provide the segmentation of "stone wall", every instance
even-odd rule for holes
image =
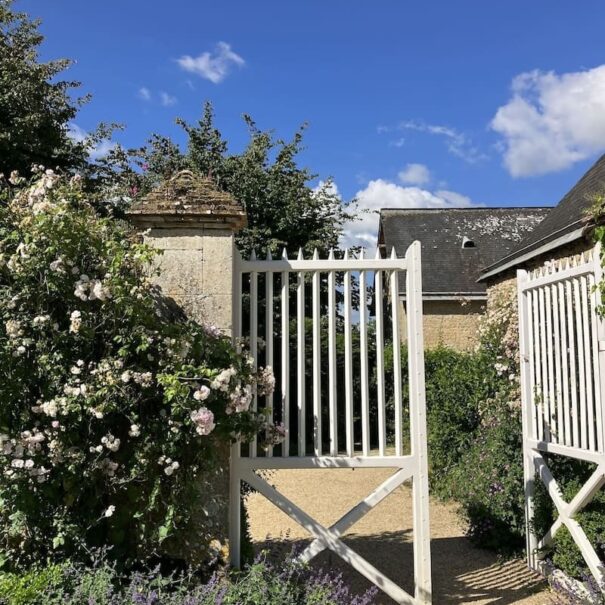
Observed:
[[[517,268],[532,270],[542,266],[547,262],[552,260],[556,261],[569,258],[592,249],[595,245],[590,239],[583,238],[545,254],[532,259]],[[487,281],[488,291],[488,301],[499,290],[505,287],[506,284],[514,284],[516,288],[516,276],[517,266]]]
[[[471,300],[442,300],[438,301],[424,300],[423,305],[423,324],[425,348],[432,349],[441,346],[451,347],[457,350],[474,350],[479,342],[478,335],[480,318],[484,312],[485,301]],[[405,303],[401,302],[400,307],[401,317],[401,334],[402,342],[407,342],[407,321],[405,309]]]
[[[208,228],[201,226],[182,229],[156,227],[148,230],[144,236],[145,242],[163,252],[156,260],[156,267],[160,273],[152,278],[158,284],[166,295],[174,299],[194,320],[214,324],[227,334],[231,335],[234,239],[233,231],[229,229]]]

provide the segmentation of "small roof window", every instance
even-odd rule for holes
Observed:
[[[462,248],[475,248],[476,246],[475,242],[466,236],[464,236],[462,242]]]

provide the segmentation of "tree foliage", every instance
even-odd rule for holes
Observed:
[[[249,134],[248,144],[241,153],[230,153],[227,142],[215,125],[212,105],[206,102],[201,120],[192,125],[179,118],[176,122],[183,128],[188,138],[186,150],[182,151],[177,144],[167,137],[154,134],[146,146],[121,157],[119,149],[107,160],[121,160],[120,170],[114,173],[127,192],[144,193],[181,169],[189,169],[210,177],[219,189],[229,192],[246,207],[249,225],[237,235],[237,244],[242,254],[250,254],[253,249],[259,254],[279,254],[284,246],[291,255],[301,248],[309,256],[315,247],[325,255],[329,249],[337,247],[344,223],[353,216],[328,180],[315,190],[310,184],[316,177],[309,169],[299,166],[298,162],[303,143],[304,125],[299,129],[290,142],[276,138],[272,132],[260,130],[250,116],[243,115]],[[131,168],[133,159],[143,171],[140,175]]]
[[[69,92],[79,86],[78,82],[56,79],[72,64],[67,58],[46,62],[39,61],[39,50],[43,37],[39,30],[39,21],[30,19],[26,13],[13,11],[13,0],[0,0],[0,171],[6,174],[11,170],[18,170],[22,173],[28,173],[33,163],[47,166],[79,168],[87,161],[87,142],[74,140],[68,135],[69,124],[86,98],[72,99]]]

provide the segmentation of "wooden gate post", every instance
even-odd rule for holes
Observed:
[[[414,553],[415,597],[417,603],[430,605],[432,600],[429,516],[428,455],[426,425],[426,404],[425,381],[422,297],[421,250],[421,242],[415,241],[408,250],[405,257],[409,264],[407,274],[406,293],[408,304],[407,320],[408,324],[408,343],[410,394],[411,444],[412,456],[416,457],[416,466],[413,478]]]
[[[530,363],[529,356],[534,353],[530,349],[529,335],[532,328],[532,311],[529,306],[526,293],[522,287],[528,280],[528,274],[526,270],[517,270],[519,333],[519,352],[522,412],[522,429],[524,482],[526,532],[526,555],[528,567],[538,572],[537,548],[538,542],[532,527],[534,511],[535,476],[536,472],[533,451],[527,447],[528,440],[534,438],[531,428],[530,406],[533,405],[532,381],[530,377]]]

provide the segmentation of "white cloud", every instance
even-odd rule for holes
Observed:
[[[513,95],[509,102],[499,108],[490,126],[504,138],[504,162],[512,177],[523,177],[558,171],[605,149],[605,64],[592,69],[558,75],[553,72],[534,71],[521,74],[513,79],[512,86]]]
[[[172,96],[167,93],[163,91],[161,92],[160,93],[160,101],[163,106],[167,107],[175,105],[177,102],[177,98],[174,96]]]
[[[138,97],[143,100],[146,101],[150,101],[151,99],[151,92],[148,88],[144,87],[141,87],[138,92]]]
[[[321,192],[329,196],[335,196],[340,197],[340,193],[337,184],[333,180],[327,181],[320,180],[317,185],[317,186],[313,188],[313,193],[317,194]]]
[[[446,141],[446,149],[453,155],[460,158],[470,164],[474,164],[488,158],[477,146],[472,143],[468,136],[450,127],[441,125],[427,124],[421,121],[408,120],[400,123],[397,127],[400,130],[412,130],[422,132],[441,137]]]
[[[209,80],[215,84],[222,82],[226,77],[233,66],[242,67],[245,63],[244,59],[232,50],[230,45],[224,42],[219,42],[216,47],[214,53],[208,51],[203,53],[197,57],[193,57],[189,55],[184,55],[177,61],[181,68],[187,71]]]
[[[343,246],[351,246],[360,245],[375,250],[378,228],[379,210],[383,208],[435,208],[468,207],[475,205],[469,197],[452,191],[442,190],[433,192],[417,187],[406,187],[381,179],[377,179],[369,182],[366,187],[356,194],[357,204],[357,209],[360,213],[360,220],[351,222],[346,225],[342,243]]]
[[[401,182],[405,184],[416,185],[422,185],[428,183],[430,180],[430,171],[425,165],[417,163],[408,163],[403,170],[398,173],[398,177]]]
[[[92,147],[89,151],[89,155],[90,159],[95,160],[99,159],[107,155],[117,144],[108,140],[103,140]],[[89,136],[87,132],[75,123],[71,123],[70,122],[67,135],[73,140],[77,142],[85,142]]]

